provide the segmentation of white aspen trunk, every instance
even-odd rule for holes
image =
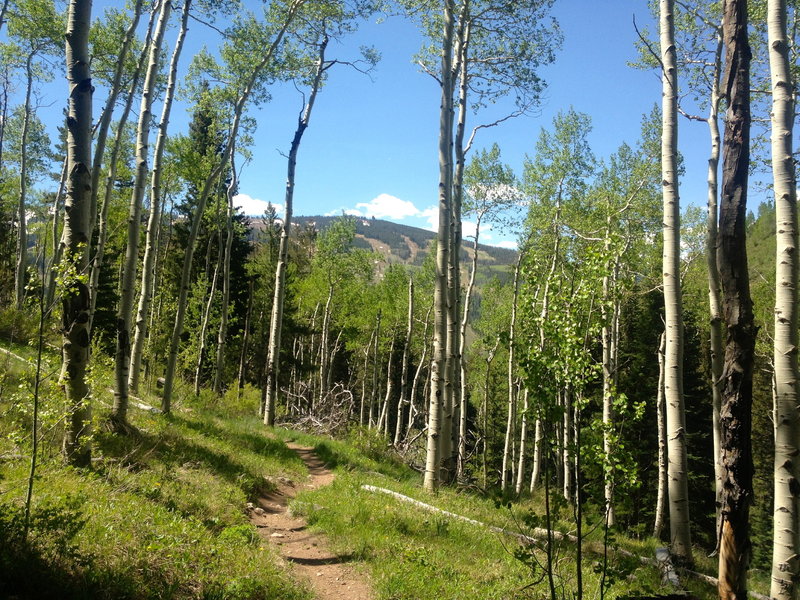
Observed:
[[[534,448],[532,463],[532,470],[529,490],[532,495],[539,484],[541,472],[542,463],[543,429],[541,417],[537,416],[535,423]]]
[[[368,345],[364,349],[364,361],[362,383],[362,388],[360,408],[359,419],[359,425],[363,428],[366,424],[367,413],[366,398],[366,393],[369,365],[369,359],[376,331],[373,327]]]
[[[508,488],[508,478],[510,465],[513,465],[511,454],[512,450],[512,441],[515,435],[516,413],[516,402],[514,377],[515,349],[515,335],[517,306],[519,287],[519,276],[522,254],[520,254],[516,263],[513,280],[513,295],[509,334],[509,353],[507,367],[508,390],[507,417],[501,476],[501,489],[504,493]]]
[[[26,88],[22,129],[20,141],[21,146],[19,180],[19,187],[17,217],[17,250],[15,274],[15,298],[17,310],[22,308],[25,296],[26,275],[27,269],[27,218],[26,214],[28,179],[28,142],[30,123],[32,112],[31,99],[34,75],[32,69],[33,53],[26,58]]]
[[[129,118],[139,81],[147,58],[152,36],[155,18],[159,11],[155,10],[151,13],[148,25],[146,40],[139,57],[126,97],[123,111],[119,119],[105,178],[104,193],[100,208],[96,251],[91,261],[90,288],[91,316],[89,326],[91,331],[99,287],[99,282],[105,256],[105,247],[108,235],[108,213],[111,202],[116,181],[117,166],[124,141],[125,127]],[[96,206],[97,196],[93,189],[92,206]],[[102,165],[96,165],[93,169],[93,179],[95,176],[95,168],[99,171]],[[98,159],[98,155],[95,151],[95,163]]]
[[[161,192],[161,178],[163,166],[163,157],[168,136],[167,132],[176,88],[178,65],[188,27],[189,10],[191,5],[191,0],[185,0],[181,20],[181,26],[170,61],[169,74],[153,157],[153,165],[150,184],[150,212],[148,216],[139,299],[134,326],[133,342],[129,360],[128,386],[134,393],[138,393],[139,381],[144,344],[147,334],[147,326],[156,273],[155,262],[158,250],[158,241],[160,234],[162,203]]]
[[[330,349],[329,345],[330,325],[332,313],[332,308],[334,288],[334,283],[329,281],[328,297],[323,311],[322,328],[320,338],[320,343],[319,354],[320,358],[319,379],[319,387],[317,399],[321,401],[326,395],[328,391],[327,383],[328,381],[328,372],[330,368]]]
[[[774,504],[772,573],[770,597],[777,600],[793,600],[797,598],[800,563],[800,525],[798,521],[798,490],[800,438],[797,385],[798,379],[798,264],[796,256],[798,245],[797,198],[793,152],[794,103],[787,34],[787,0],[768,0],[768,31],[770,68],[772,88],[772,164],[775,199],[776,237],[776,286],[774,360],[774,383],[775,395],[774,418],[775,451],[774,460]]]
[[[463,337],[461,333],[463,320],[461,316],[461,280],[460,259],[462,239],[462,212],[465,159],[468,148],[464,146],[466,126],[468,90],[468,55],[470,35],[469,2],[464,2],[460,13],[457,50],[457,70],[459,74],[458,97],[458,116],[454,137],[455,167],[453,177],[452,211],[453,215],[452,231],[453,245],[451,249],[452,289],[452,303],[450,317],[449,343],[453,346],[452,386],[453,411],[458,421],[457,431],[454,422],[455,468],[449,475],[458,479],[463,479],[466,455],[467,414],[466,375],[465,370]]]
[[[80,276],[86,273],[91,233],[88,228],[91,184],[91,157],[92,91],[88,42],[91,17],[91,0],[70,0],[67,19],[66,46],[66,64],[69,89],[67,132],[68,175],[62,243],[65,248],[65,260],[70,262],[68,287],[75,291],[63,295],[63,335],[62,342],[63,358],[62,383],[65,389],[68,411],[64,442],[65,456],[70,463],[80,466],[89,466],[91,462],[91,451],[88,441],[91,418],[90,391],[86,378],[86,370],[89,359],[90,336],[87,327],[90,306],[88,288]]]
[[[665,395],[667,406],[666,416],[668,433],[669,474],[670,538],[672,551],[683,563],[692,564],[691,541],[689,523],[686,436],[683,388],[683,331],[680,280],[680,214],[677,165],[677,99],[678,87],[674,25],[674,0],[660,0],[660,38],[663,69],[662,82],[662,177],[664,237],[663,246],[663,277],[666,335],[665,364]]]
[[[127,425],[128,391],[128,382],[131,349],[130,338],[130,326],[134,297],[137,269],[141,210],[148,170],[149,137],[152,117],[151,110],[157,83],[160,57],[163,40],[171,12],[171,2],[165,0],[162,4],[159,18],[151,44],[142,94],[136,140],[136,172],[128,211],[127,232],[127,241],[122,273],[119,308],[117,315],[117,341],[115,359],[115,385],[111,421],[116,429],[124,429]]]
[[[613,451],[612,444],[613,414],[613,401],[616,388],[614,384],[615,370],[614,359],[614,333],[616,310],[616,303],[614,299],[617,278],[606,272],[603,278],[602,287],[603,301],[601,305],[603,324],[601,335],[602,343],[603,404],[603,445],[604,459],[607,467],[612,464],[611,456]],[[613,501],[614,481],[614,476],[611,468],[606,468],[604,472],[604,495],[607,526],[612,527],[615,523],[615,517]],[[605,253],[610,262],[612,225],[611,208],[609,204],[606,225],[604,248]],[[610,314],[609,306],[613,304],[614,308],[614,316]]]
[[[234,234],[233,229],[233,223],[234,211],[233,198],[236,193],[238,185],[234,160],[235,153],[231,154],[231,179],[226,191],[227,206],[226,229],[226,239],[223,263],[223,293],[221,311],[221,317],[217,340],[217,347],[213,388],[215,394],[221,394],[228,326],[230,295],[231,254]]]
[[[453,79],[452,68],[452,56],[454,29],[453,0],[443,0],[443,39],[441,69],[441,99],[438,155],[440,168],[436,270],[434,294],[435,317],[434,326],[433,358],[430,379],[428,429],[425,470],[423,486],[426,491],[434,492],[439,485],[441,461],[441,447],[440,438],[444,433],[441,422],[443,407],[447,394],[445,387],[447,349],[448,281],[447,273],[449,266],[451,204]]]
[[[235,105],[232,126],[220,160],[212,170],[204,183],[198,198],[195,216],[192,220],[181,276],[175,322],[170,341],[165,374],[164,393],[162,400],[162,411],[168,415],[171,410],[171,402],[179,344],[182,333],[191,274],[191,267],[202,214],[212,187],[223,167],[229,160],[238,132],[245,106],[257,81],[259,75],[271,61],[288,28],[304,0],[294,0],[290,6],[284,20],[271,45],[265,51],[262,61],[254,67]]]
[[[371,429],[376,423],[375,411],[376,409],[376,401],[378,393],[379,352],[380,331],[382,314],[379,308],[376,320],[376,334],[374,339],[373,354],[372,387],[370,391],[369,419],[368,428]]]
[[[266,426],[274,426],[277,391],[277,380],[280,370],[280,352],[286,282],[286,271],[288,263],[288,248],[291,225],[297,156],[302,137],[309,124],[312,111],[325,67],[325,51],[329,40],[326,35],[320,43],[318,63],[308,100],[298,120],[298,124],[291,144],[287,164],[287,179],[284,202],[284,218],[281,228],[278,257],[275,274],[274,294],[270,322],[269,342],[267,356],[263,419]]]
[[[523,408],[520,431],[520,438],[519,453],[517,469],[517,475],[515,481],[515,493],[517,497],[521,495],[523,485],[525,469],[525,460],[527,439],[528,407],[529,409],[528,399],[529,393],[526,387],[523,392]]]
[[[493,347],[489,350],[486,360],[486,368],[483,389],[483,397],[481,406],[482,440],[481,448],[482,472],[482,478],[483,488],[487,490],[488,482],[488,446],[489,436],[488,415],[490,388],[490,380],[491,366],[500,343],[500,336],[498,336]]]
[[[399,444],[404,421],[403,416],[404,407],[410,404],[408,396],[409,389],[408,380],[411,341],[413,333],[414,291],[413,278],[409,278],[408,295],[408,308],[405,341],[404,339],[401,372],[400,397],[397,406],[397,413],[395,431],[393,445],[396,446]]]
[[[94,226],[97,215],[97,203],[101,170],[106,144],[107,137],[116,103],[121,90],[121,83],[127,57],[134,39],[143,6],[143,0],[135,0],[131,21],[124,35],[108,96],[99,121],[95,137],[95,147],[92,168],[92,188],[90,206],[90,230],[94,231]]]
[[[665,356],[666,334],[661,333],[658,354],[659,374],[656,407],[657,413],[658,453],[658,476],[657,499],[653,535],[656,539],[660,539],[667,520],[668,484],[668,450],[667,429],[665,420],[666,404],[664,391],[665,371]]]
[[[390,404],[394,388],[393,383],[393,358],[396,337],[394,326],[391,331],[391,340],[389,352],[387,358],[386,390],[383,402],[381,408],[377,427],[378,431],[383,433],[388,434],[388,408]]]

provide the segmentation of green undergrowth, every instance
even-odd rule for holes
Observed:
[[[540,502],[533,500],[511,505],[445,486],[435,496],[422,491],[420,475],[403,466],[388,450],[386,441],[366,431],[354,432],[345,441],[335,441],[286,430],[276,430],[281,437],[313,448],[338,475],[330,486],[299,494],[292,504],[293,511],[306,517],[311,527],[327,534],[336,552],[354,562],[365,563],[379,599],[388,600],[550,598],[543,546],[522,545],[514,538],[419,507],[390,496],[362,489],[365,484],[392,490],[444,510],[514,532],[530,534],[534,526],[543,526]],[[612,541],[606,572],[607,598],[657,592],[660,586],[658,571],[614,550],[613,545],[652,557],[655,544],[624,540],[618,535]],[[585,597],[599,598],[602,570],[603,527],[590,524],[582,572]],[[554,584],[559,598],[573,598],[577,583],[574,545],[567,541],[554,543]],[[563,531],[571,530],[566,509],[553,528]],[[709,588],[692,590],[701,597],[710,597]]]
[[[266,436],[257,418],[228,417],[224,401],[213,410],[206,403],[186,400],[171,418],[131,408],[130,419],[137,431],[127,436],[112,435],[103,428],[103,411],[96,411],[92,470],[77,470],[64,466],[52,444],[46,443],[35,483],[30,532],[26,543],[22,538],[29,446],[22,435],[3,437],[0,466],[0,597],[38,598],[223,599],[230,600],[307,599],[311,595],[290,577],[247,517],[245,504],[273,487],[277,477],[302,478],[308,472],[298,457],[280,441]],[[159,399],[147,396],[141,400],[158,406]],[[251,415],[258,395],[251,393]],[[43,399],[45,407],[53,400]]]

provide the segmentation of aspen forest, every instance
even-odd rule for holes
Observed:
[[[800,465],[798,194],[800,11],[799,0],[227,0],[0,0],[0,599],[407,600],[800,599]]]

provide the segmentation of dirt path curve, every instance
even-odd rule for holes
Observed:
[[[373,597],[371,588],[361,573],[347,563],[348,558],[334,554],[328,550],[326,538],[308,531],[306,520],[290,515],[287,502],[303,489],[315,489],[330,484],[335,476],[310,448],[287,442],[288,447],[297,453],[307,466],[310,476],[306,483],[296,483],[283,479],[279,480],[277,490],[260,497],[253,510],[249,512],[251,521],[258,529],[261,536],[277,548],[281,556],[291,564],[293,571],[308,582],[316,597],[321,600],[369,600]]]

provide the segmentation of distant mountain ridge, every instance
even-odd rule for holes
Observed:
[[[425,229],[374,218],[354,217],[356,224],[356,236],[355,245],[381,254],[388,263],[399,263],[418,266],[422,264],[437,233]],[[514,266],[517,258],[517,250],[479,244],[479,266],[498,267]],[[328,216],[300,216],[293,219],[295,224],[301,227],[313,223],[317,229],[324,230],[331,222],[340,217]],[[469,261],[471,256],[472,243],[469,239],[462,242],[461,262]]]

